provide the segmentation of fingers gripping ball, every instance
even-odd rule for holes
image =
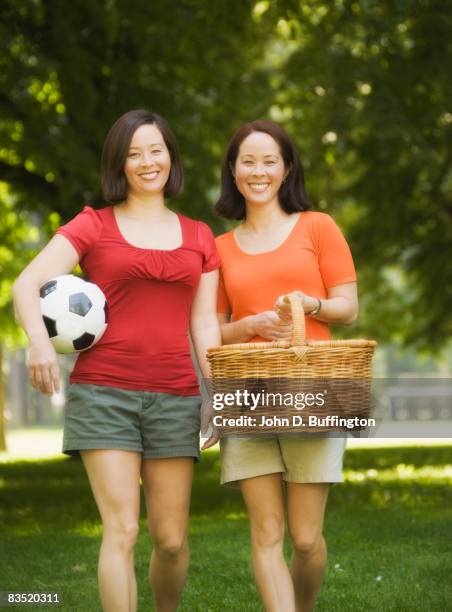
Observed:
[[[40,292],[42,316],[52,343],[57,353],[71,353],[83,351],[92,347],[102,336],[106,330],[108,317],[107,310],[107,304],[105,296],[98,286],[73,275],[61,275],[50,280],[41,287]]]

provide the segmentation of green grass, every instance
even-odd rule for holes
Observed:
[[[346,452],[346,483],[332,487],[326,518],[325,533],[329,549],[328,573],[317,606],[318,612],[379,611],[444,611],[452,609],[452,583],[450,576],[452,561],[452,446],[355,449]],[[101,531],[99,519],[81,463],[66,459],[0,464],[0,565],[0,590],[33,591],[60,590],[65,598],[63,609],[69,612],[90,612],[99,610],[96,579],[97,556]],[[181,607],[182,612],[237,612],[262,610],[251,575],[248,524],[239,492],[218,485],[219,457],[217,452],[208,452],[197,467],[192,499],[192,516],[190,526],[191,567]],[[140,612],[152,609],[146,576],[150,547],[143,518],[136,556]],[[39,610],[57,609],[46,605]],[[30,610],[23,606],[14,610]]]

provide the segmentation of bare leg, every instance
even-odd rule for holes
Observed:
[[[287,483],[288,523],[294,550],[292,561],[292,575],[295,592],[297,612],[313,612],[317,596],[323,581],[327,560],[327,551],[325,541],[322,534],[324,516],[330,484],[317,483],[313,484]]]
[[[139,528],[139,508],[141,453],[116,450],[86,450],[81,453],[91,486],[103,522],[103,536],[99,557],[98,578],[102,607],[105,612],[135,612],[137,604],[137,596],[133,552]]]
[[[187,574],[189,561],[189,553],[187,534],[191,487],[193,472],[193,459],[188,457],[161,459],[147,459],[143,461],[142,476],[147,505],[149,529],[154,545],[150,563],[149,574],[150,583],[153,593],[157,612],[176,612]]]
[[[277,473],[241,480],[240,487],[249,513],[251,532],[253,567],[256,583],[266,612],[295,612],[294,592],[291,577],[284,556],[283,550],[285,527],[284,504],[283,499],[281,474]]]

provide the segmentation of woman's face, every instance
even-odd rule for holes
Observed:
[[[268,134],[262,132],[253,132],[243,140],[240,146],[234,169],[234,175],[237,188],[248,203],[261,205],[270,203],[274,201],[278,204],[278,193],[286,173],[284,163],[278,143]]]
[[[144,124],[137,129],[133,135],[124,167],[124,171],[129,187],[129,191],[137,195],[149,195],[162,192],[168,180],[171,167],[171,161],[170,154],[160,131],[154,124]]]

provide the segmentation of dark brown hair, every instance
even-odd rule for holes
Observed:
[[[217,214],[228,219],[243,220],[246,215],[245,200],[237,188],[232,171],[235,165],[241,143],[248,136],[254,132],[263,132],[271,136],[279,145],[284,162],[285,169],[289,172],[278,193],[281,208],[288,213],[308,210],[310,206],[305,187],[304,173],[300,157],[294,144],[284,129],[274,122],[266,120],[257,120],[242,125],[233,135],[227,147],[222,165],[221,178],[221,194],[215,205],[215,210]]]
[[[183,190],[183,168],[175,136],[166,120],[159,115],[143,109],[129,111],[122,115],[113,125],[108,133],[103,147],[101,159],[101,185],[103,197],[105,201],[113,204],[121,202],[127,198],[128,190],[128,185],[124,170],[131,140],[135,132],[143,124],[154,124],[161,133],[170,155],[171,167],[168,179],[164,189],[164,195],[168,197],[175,197]]]

